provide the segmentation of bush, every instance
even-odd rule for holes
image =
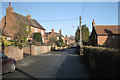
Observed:
[[[7,37],[0,37],[2,38],[2,42],[4,46],[8,46],[12,44],[13,43],[9,41],[5,38]]]

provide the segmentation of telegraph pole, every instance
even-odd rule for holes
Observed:
[[[82,45],[82,34],[81,30],[82,32],[81,27],[82,27],[81,24],[81,15],[79,19],[80,23],[80,27],[79,25],[80,33],[80,55],[84,54],[83,53],[82,50],[83,52]]]

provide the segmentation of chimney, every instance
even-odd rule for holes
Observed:
[[[9,13],[13,12],[13,7],[11,7],[11,3],[9,3],[9,7],[6,8],[6,14],[11,14]]]
[[[54,35],[54,29],[51,30]]]
[[[67,39],[67,34],[66,37]]]
[[[95,27],[95,22],[93,18],[92,27]]]
[[[11,7],[11,3],[9,3],[9,7]]]
[[[30,12],[28,16],[27,14],[27,18],[30,19],[31,19],[31,17]]]
[[[61,36],[61,30],[60,28],[59,33]]]

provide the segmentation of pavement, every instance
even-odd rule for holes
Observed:
[[[35,78],[33,79],[38,78],[90,78],[90,76],[89,76],[87,68],[83,63],[80,55],[76,54],[76,50],[75,48],[71,48],[73,49],[69,49],[60,51],[52,51],[48,53],[44,54],[40,54],[35,56],[28,56],[24,57],[24,59],[17,61],[16,70],[14,72],[5,74],[3,75],[2,76],[3,80],[5,78]]]

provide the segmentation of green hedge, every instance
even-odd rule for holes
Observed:
[[[120,74],[120,68],[119,70],[120,66],[120,51],[118,50],[107,48],[99,47],[86,46],[84,47],[83,48],[84,57],[86,58],[84,58],[87,64],[92,70],[92,71],[96,73],[93,74],[100,76],[98,77],[116,77],[120,76],[117,74]]]

